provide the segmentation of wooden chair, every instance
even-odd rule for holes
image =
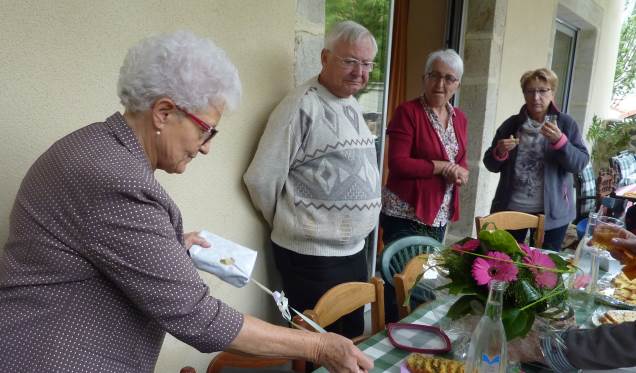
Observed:
[[[534,246],[539,248],[542,247],[544,239],[544,214],[535,215],[513,211],[501,211],[482,217],[475,217],[475,225],[478,233],[486,222],[493,222],[499,230],[500,229],[513,230],[530,228],[535,229],[534,242]]]
[[[304,364],[297,364],[289,359],[264,357],[254,356],[228,352],[220,352],[210,362],[206,371],[208,373],[222,373],[222,370],[226,368],[232,368],[255,369],[271,367],[281,367],[281,372],[283,368],[286,372],[290,366],[292,367],[294,372],[304,372]],[[196,373],[195,369],[191,367],[185,367],[180,370],[180,373]]]
[[[330,325],[342,317],[367,304],[371,304],[371,335],[385,329],[384,306],[384,282],[379,277],[373,277],[368,283],[362,282],[350,282],[341,284],[332,288],[321,297],[313,309],[305,310],[303,313],[323,328]],[[294,318],[294,323],[301,325],[309,330],[313,329],[297,315]],[[353,338],[354,343],[358,343],[369,337],[364,335]]]
[[[423,272],[423,267],[426,263],[428,258],[428,254],[421,254],[414,257],[407,263],[402,272],[395,274],[393,278],[393,283],[395,288],[396,300],[398,308],[399,318],[402,319],[412,312],[410,302],[405,304],[408,294],[415,285],[415,283],[418,278]]]
[[[291,359],[278,358],[258,357],[227,352],[221,352],[211,361],[207,369],[207,373],[221,373],[222,369],[230,367],[237,368],[246,368],[255,369],[269,367],[276,367],[280,366],[282,368],[285,366],[289,367],[292,363]],[[293,370],[297,372],[300,370]]]

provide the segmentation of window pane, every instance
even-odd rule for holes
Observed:
[[[555,99],[558,107],[563,111],[567,111],[570,82],[571,82],[574,59],[574,51],[576,40],[576,30],[569,27],[557,21],[557,30],[555,36],[553,51],[552,64],[551,68],[557,75],[559,79],[559,83],[555,95]]]
[[[325,6],[326,16],[326,30],[330,29],[333,24],[346,20],[352,20],[366,27],[374,36],[378,45],[378,51],[376,55],[374,69],[370,74],[369,81],[366,88],[359,92],[356,96],[362,106],[365,120],[371,131],[380,138],[382,127],[382,118],[385,89],[384,84],[388,56],[387,43],[389,35],[388,30],[391,0],[326,0]]]

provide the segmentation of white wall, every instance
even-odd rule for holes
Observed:
[[[598,37],[598,51],[594,65],[594,69],[592,73],[592,86],[589,103],[586,112],[586,120],[584,124],[586,131],[591,123],[593,115],[597,115],[603,118],[607,118],[611,116],[611,111],[609,105],[611,101],[614,77],[619,43],[620,37],[623,1],[619,0],[597,0],[598,5],[604,8],[603,17],[599,26],[601,31]],[[567,0],[571,3],[575,0]]]
[[[244,97],[239,110],[223,118],[220,133],[214,140],[208,157],[198,157],[183,176],[169,176],[159,172],[158,177],[180,207],[186,230],[207,229],[260,251],[259,260],[254,276],[267,283],[276,277],[270,254],[264,251],[268,236],[264,223],[253,210],[241,181],[242,174],[248,165],[269,113],[273,107],[293,85],[293,61],[296,0],[262,0],[157,1],[143,0],[121,2],[72,0],[0,0],[0,106],[2,110],[0,148],[0,245],[6,241],[10,210],[21,180],[31,163],[57,139],[91,122],[100,121],[121,108],[116,95],[116,84],[119,68],[128,48],[142,38],[155,33],[186,29],[211,38],[224,48],[237,66],[243,83]],[[242,311],[276,320],[270,301],[261,291],[251,286],[238,290],[204,274],[213,294]],[[178,372],[182,366],[190,364],[203,373],[210,358],[169,337],[165,341],[156,372]]]

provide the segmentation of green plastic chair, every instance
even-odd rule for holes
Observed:
[[[416,256],[425,253],[430,253],[441,248],[442,244],[433,238],[425,236],[407,236],[390,243],[382,252],[381,265],[381,273],[384,281],[392,286],[394,285],[393,280],[394,275],[401,272],[409,261]]]

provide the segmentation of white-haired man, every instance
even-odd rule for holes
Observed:
[[[368,280],[365,246],[365,239],[376,225],[381,205],[379,175],[373,135],[364,122],[360,105],[353,95],[366,86],[378,47],[373,36],[366,28],[352,21],[345,21],[335,25],[325,37],[325,47],[321,53],[322,70],[319,75],[290,92],[272,113],[253,160],[244,176],[244,180],[254,204],[272,228],[271,238],[275,261],[282,278],[284,291],[292,307],[302,311],[314,307],[316,302],[328,289],[343,282]],[[331,330],[349,337],[360,335],[363,330],[363,310],[360,309],[341,319]]]

